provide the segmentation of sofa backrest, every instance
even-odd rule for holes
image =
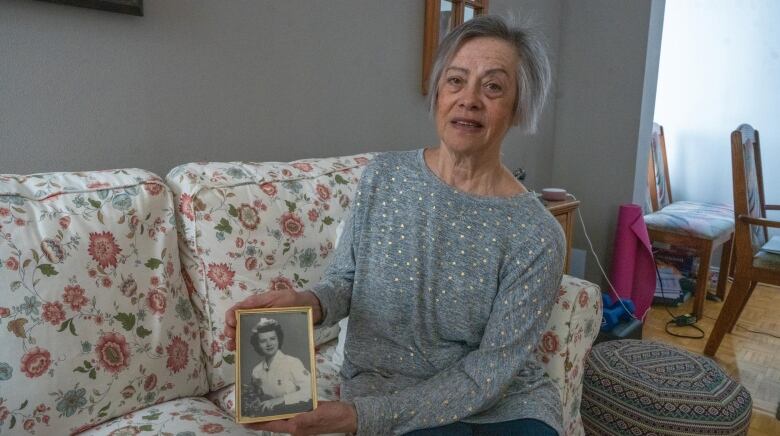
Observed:
[[[233,347],[223,335],[226,310],[250,295],[272,289],[306,290],[320,279],[331,257],[337,226],[350,208],[358,180],[371,155],[356,155],[347,157],[304,160],[290,163],[265,162],[191,163],[174,168],[165,179],[175,194],[181,254],[185,275],[201,324],[202,340],[210,389],[215,390],[235,381],[235,356]],[[324,331],[314,331],[320,342],[337,337],[337,327]]]
[[[37,434],[66,434],[160,401],[207,392],[196,318],[181,277],[172,195],[159,177],[143,170],[128,169],[99,172],[38,174],[29,176],[0,175],[0,433],[25,431]]]

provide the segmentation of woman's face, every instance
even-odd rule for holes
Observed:
[[[438,84],[436,115],[437,130],[442,144],[454,152],[463,153],[481,152],[495,148],[499,149],[505,135],[512,123],[515,101],[518,96],[516,74],[519,58],[516,51],[509,43],[495,38],[479,37],[468,41],[461,46],[445,69]]]
[[[264,354],[267,357],[273,356],[277,352],[279,347],[279,343],[277,335],[275,331],[271,331],[269,332],[260,332],[258,335],[258,341],[260,352]]]

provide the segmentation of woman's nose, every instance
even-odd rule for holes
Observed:
[[[468,110],[475,110],[481,108],[481,103],[478,86],[471,85],[463,88],[459,104],[459,106]]]

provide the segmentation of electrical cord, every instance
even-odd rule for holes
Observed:
[[[666,333],[672,336],[693,339],[702,339],[705,335],[704,331],[696,325],[697,320],[696,317],[690,314],[678,315],[674,315],[669,308],[665,306],[666,310],[672,319],[666,323],[665,328]],[[625,305],[621,300],[619,295],[611,282],[607,276],[601,263],[596,253],[591,240],[588,234],[580,208],[577,208],[577,213],[583,232],[592,254],[600,270],[602,275],[609,285],[611,291],[615,295],[616,299],[630,316],[634,319],[644,323],[644,321],[652,309],[648,308],[641,320],[637,318]],[[700,335],[695,336],[678,334],[668,330],[671,325],[679,327],[692,327],[699,331]],[[660,273],[656,264],[656,273],[659,278],[659,283],[661,283],[661,290],[662,298],[665,298],[663,285],[660,279]],[[576,200],[575,195],[571,194],[572,198]]]
[[[665,329],[666,333],[672,336],[691,339],[701,339],[705,337],[705,333],[700,327],[695,324],[699,321],[693,314],[674,315],[667,305],[663,306],[671,318],[665,325]],[[615,295],[616,299],[630,316],[634,319],[644,323],[645,319],[652,309],[648,308],[641,320],[637,318],[625,305],[606,274],[603,267],[600,262],[588,234],[580,208],[577,208],[577,213],[583,232],[592,254],[600,270],[602,275],[609,285],[611,291]],[[682,327],[692,327],[701,334],[695,336],[678,334],[669,330],[669,326]],[[767,332],[758,331],[749,329],[737,323],[737,327],[752,333],[766,335],[780,340],[780,336]],[[665,299],[665,293],[659,270],[656,263],[655,267],[661,291],[661,297]],[[577,199],[573,194],[569,193],[575,201]],[[703,316],[707,318],[716,319],[705,315]]]
[[[738,323],[735,326],[749,332],[756,334],[764,335],[775,338],[780,339],[780,336],[777,335],[773,333],[763,331],[753,330],[746,327]],[[712,320],[717,321],[717,319],[713,317],[706,315],[704,315],[704,317]]]
[[[628,309],[622,301],[619,295],[611,282],[607,276],[596,254],[591,241],[587,232],[580,208],[577,208],[577,214],[583,230],[583,233],[588,243],[591,252],[602,274],[602,275],[609,285],[612,292],[615,295],[616,299],[625,310],[630,317],[643,323],[651,309],[649,308],[641,319],[636,317],[633,312]],[[575,196],[570,193],[573,199],[577,200]]]
[[[694,324],[699,321],[692,314],[674,315],[671,311],[668,306],[664,306],[667,312],[672,319],[666,323],[665,330],[670,335],[678,337],[694,339],[699,339],[703,338],[705,334],[703,330]],[[670,331],[669,328],[672,324],[678,327],[692,327],[699,331],[701,335],[697,336],[680,335]],[[780,339],[780,336],[768,332],[753,330],[738,323],[737,322],[736,327],[755,334],[764,335],[775,338]],[[663,284],[660,278],[660,272],[656,264],[656,273],[659,279],[662,298],[666,298],[664,292]],[[716,321],[717,319],[707,315],[703,315],[703,318],[707,318]]]
[[[697,319],[694,315],[690,314],[678,315],[674,315],[671,311],[668,306],[664,305],[665,309],[672,319],[665,324],[665,332],[671,336],[690,339],[702,339],[705,335],[704,331],[696,325]],[[676,333],[670,330],[670,326],[683,327],[691,327],[698,331],[700,334],[695,336]],[[657,264],[656,263],[655,267],[662,298],[666,299],[663,283]]]

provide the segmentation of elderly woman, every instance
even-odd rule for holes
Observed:
[[[564,244],[562,230],[538,200],[501,163],[501,146],[507,132],[513,124],[528,132],[533,132],[544,102],[550,78],[549,64],[541,44],[525,30],[511,27],[496,17],[479,17],[455,29],[442,41],[429,83],[434,84],[430,102],[440,140],[439,146],[414,151],[386,153],[376,158],[363,173],[350,218],[333,261],[320,283],[306,293],[270,292],[250,297],[235,308],[311,305],[315,321],[328,326],[349,315],[340,402],[323,402],[316,411],[261,426],[267,430],[304,434],[344,431],[367,435],[406,434],[557,434],[561,428],[560,395],[533,355],[553,305],[563,268]],[[228,313],[226,333],[233,338],[235,321],[231,309]]]
[[[259,411],[263,415],[276,415],[310,409],[312,401],[310,373],[306,369],[298,358],[283,353],[280,349],[283,345],[284,337],[283,331],[279,323],[275,320],[267,318],[262,318],[251,331],[250,342],[254,349],[261,358],[260,362],[253,368],[251,373],[253,396],[257,399],[259,404],[246,404],[251,409],[255,407],[260,410],[248,410],[243,413],[250,416]]]

